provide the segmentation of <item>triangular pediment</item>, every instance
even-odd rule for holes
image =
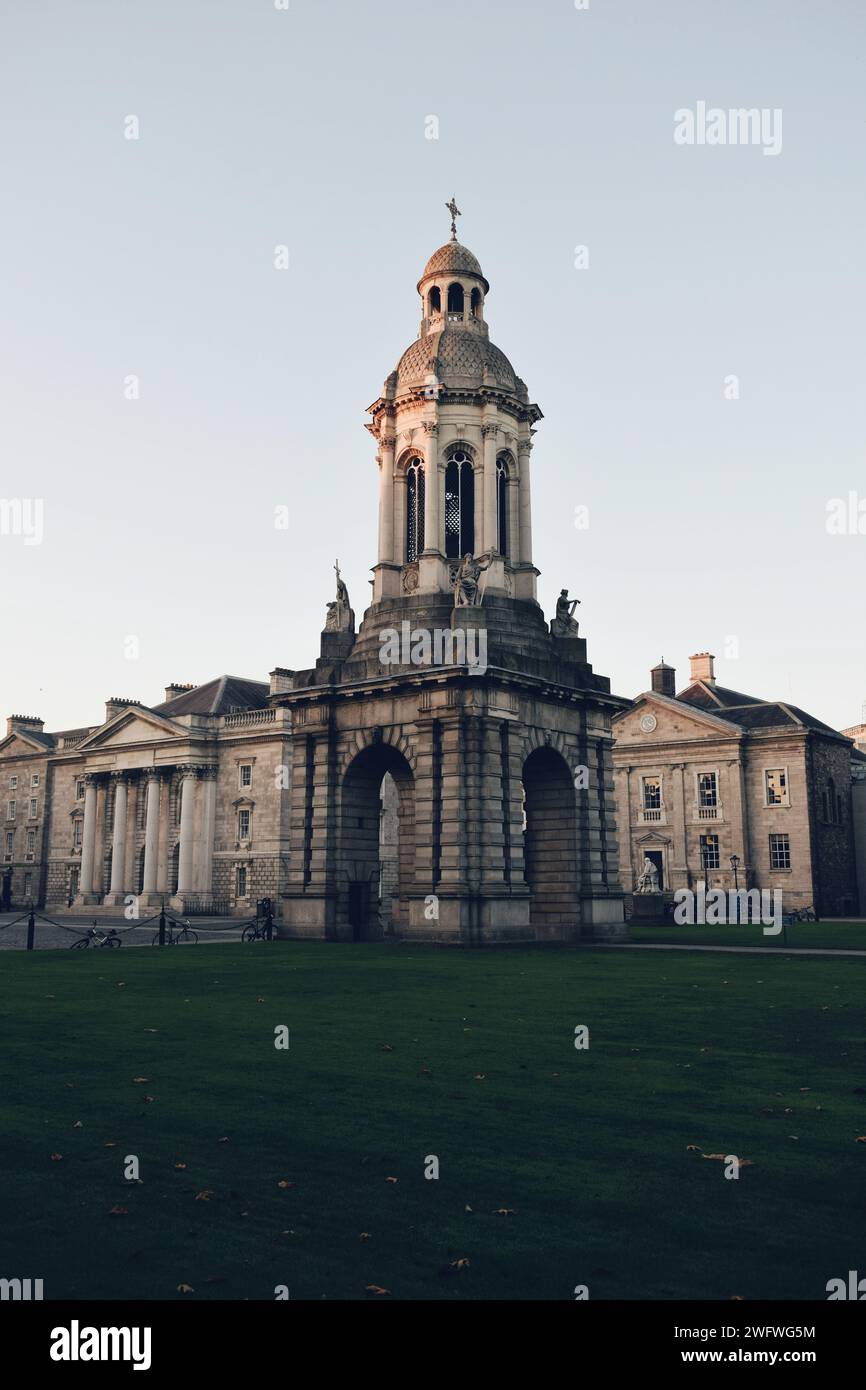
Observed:
[[[743,732],[738,725],[724,718],[721,713],[701,709],[671,697],[650,690],[637,697],[630,708],[615,716],[611,723],[616,743],[644,743],[649,747],[656,743],[665,743],[696,738],[740,738]],[[656,722],[648,727],[648,715]]]
[[[179,726],[173,721],[141,708],[128,707],[119,711],[113,718],[80,744],[76,751],[88,751],[98,748],[123,746],[172,738],[188,737],[188,730]]]
[[[16,730],[0,741],[0,757],[12,757],[30,755],[37,752],[45,754],[48,750],[43,742],[35,738],[29,737],[25,730]]]

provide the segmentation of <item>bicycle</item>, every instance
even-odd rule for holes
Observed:
[[[191,944],[197,944],[199,939],[197,933],[191,928],[188,920],[182,919],[176,923],[173,930],[171,923],[166,923],[165,938],[165,945],[171,946],[184,943]],[[157,929],[152,939],[151,945],[157,947],[160,943],[160,934]]]
[[[802,922],[817,922],[816,913],[810,904],[809,906],[795,910],[792,915],[795,921]]]
[[[268,930],[267,923],[252,922],[246,925],[242,932],[242,941],[247,942],[260,941],[264,941],[268,939]]]
[[[118,948],[122,945],[122,941],[117,932],[112,929],[107,933],[101,929],[95,928],[90,928],[85,936],[81,937],[71,944],[69,949],[85,949],[91,946],[98,947]]]

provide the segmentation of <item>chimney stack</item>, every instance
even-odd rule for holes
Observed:
[[[165,687],[165,703],[182,694],[186,693],[196,688],[195,684],[179,684],[175,683]]]
[[[663,657],[661,662],[651,670],[651,687],[654,692],[673,698],[675,696],[676,680],[675,668],[665,663]]]
[[[691,655],[690,660],[691,667],[690,678],[692,683],[702,681],[711,686],[715,684],[714,667],[714,655],[707,652]]]
[[[44,721],[38,717],[13,715],[7,718],[7,737],[17,729],[32,731],[38,733],[42,733],[44,726]]]
[[[115,697],[111,697],[105,704],[105,723],[108,723],[121,710],[129,706],[140,706],[140,701],[133,699]]]

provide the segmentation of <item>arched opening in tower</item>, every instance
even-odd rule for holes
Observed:
[[[471,307],[471,317],[476,318],[481,316],[482,297],[481,292],[478,288],[473,288],[470,301]]]
[[[439,286],[435,286],[430,289],[428,296],[428,314],[431,316],[441,312],[441,292]]]
[[[458,283],[453,283],[448,287],[447,308],[449,313],[456,313],[462,315],[464,311],[464,294],[463,287]]]
[[[407,934],[409,922],[409,893],[414,883],[415,853],[414,777],[404,756],[388,744],[374,744],[360,752],[346,771],[342,788],[339,849],[340,893],[337,911],[339,933],[356,941],[373,940],[389,934],[401,936]]]
[[[459,558],[468,553],[474,553],[474,524],[475,502],[474,472],[471,461],[464,451],[457,449],[452,452],[447,462],[445,477],[445,537],[447,558]]]
[[[523,780],[525,825],[524,830],[524,877],[530,888],[530,922],[539,940],[569,940],[579,934],[579,917],[575,788],[570,770],[564,758],[555,749],[544,747],[531,752],[524,765]]]

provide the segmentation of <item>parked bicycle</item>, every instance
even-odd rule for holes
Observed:
[[[817,918],[813,908],[810,904],[804,908],[796,909],[790,914],[792,920],[796,922],[816,922]]]
[[[268,922],[252,922],[245,926],[242,932],[242,942],[264,941],[268,939]]]
[[[85,949],[91,946],[98,947],[119,948],[123,943],[117,932],[112,929],[108,933],[101,929],[92,927],[88,930],[86,935],[81,937],[72,943],[69,949]]]
[[[199,939],[197,933],[192,929],[188,920],[181,919],[172,926],[170,922],[166,922],[164,945],[186,944],[197,944]],[[158,930],[153,936],[151,944],[157,947],[160,943],[160,934]]]

